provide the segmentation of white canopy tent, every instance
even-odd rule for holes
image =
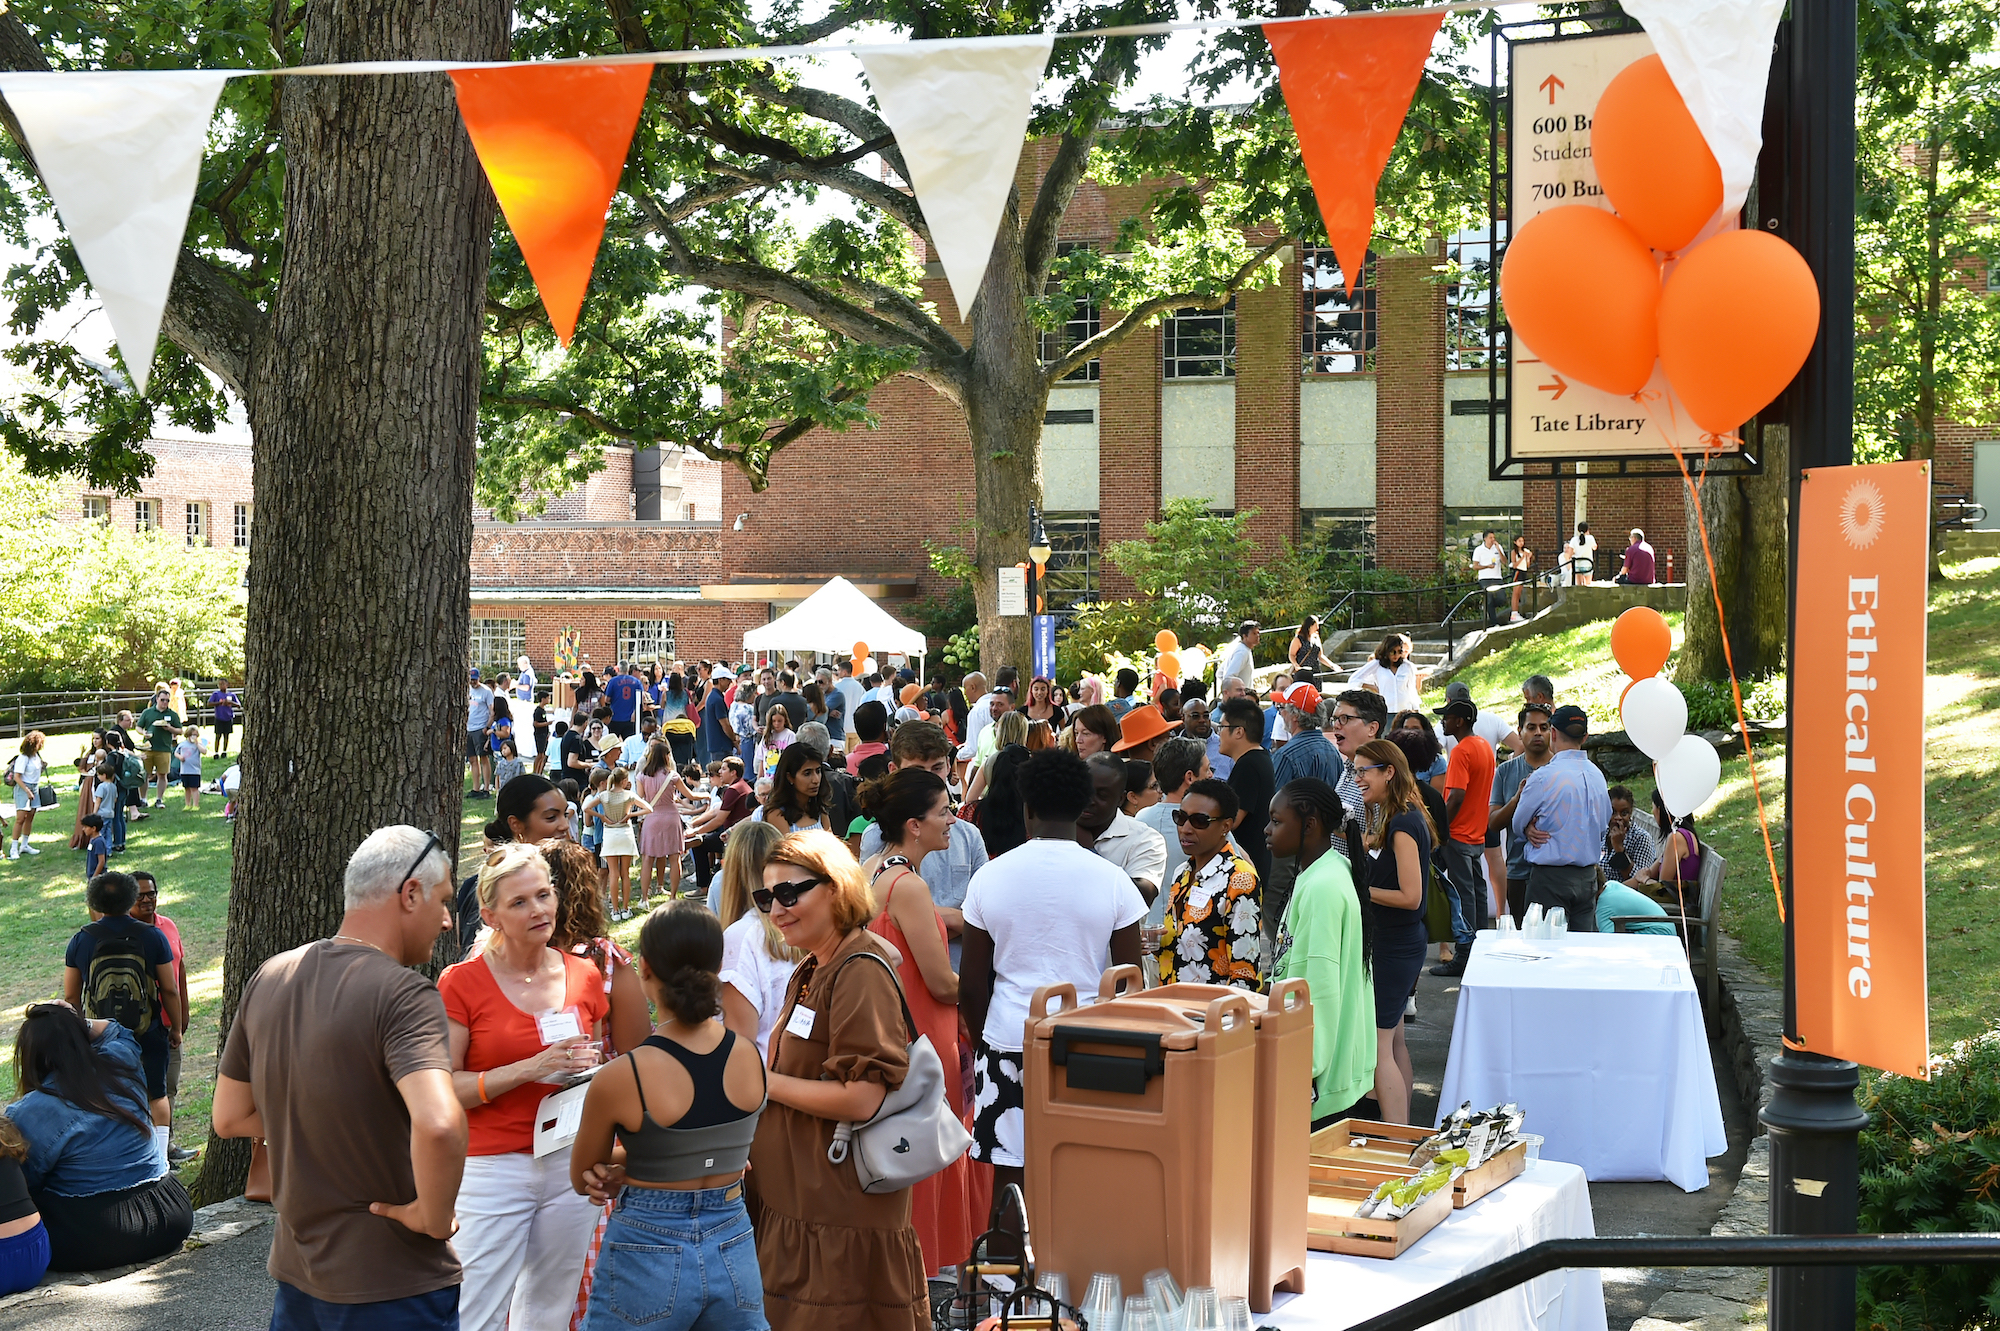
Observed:
[[[922,658],[926,651],[925,634],[896,620],[845,578],[835,577],[784,615],[744,634],[744,647],[749,652],[794,650],[846,655],[857,642],[865,643],[871,653],[880,656],[892,653]]]

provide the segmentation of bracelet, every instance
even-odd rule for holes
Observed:
[[[477,1086],[480,1102],[483,1105],[491,1102],[485,1088],[485,1072],[478,1073]]]

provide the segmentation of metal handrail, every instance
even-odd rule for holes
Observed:
[[[1560,1269],[1583,1267],[1754,1267],[1947,1265],[1978,1262],[2000,1263],[2000,1234],[1964,1233],[1717,1237],[1713,1236],[1562,1239],[1545,1241],[1459,1278],[1402,1305],[1355,1325],[1350,1331],[1417,1331],[1518,1285]]]
[[[0,733],[11,731],[6,737],[17,738],[32,730],[89,724],[94,728],[102,727],[121,710],[141,711],[150,700],[154,690],[148,689],[91,689],[24,691],[0,695]],[[210,715],[204,700],[217,681],[182,678],[190,702],[190,721]],[[239,700],[247,696],[242,688],[236,690]]]

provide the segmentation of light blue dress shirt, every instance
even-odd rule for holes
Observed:
[[[1527,863],[1554,866],[1595,866],[1599,861],[1611,810],[1606,779],[1581,749],[1556,751],[1549,763],[1527,776],[1510,830],[1513,836],[1523,838]],[[1539,827],[1552,839],[1538,847],[1526,838],[1527,827],[1539,817]]]

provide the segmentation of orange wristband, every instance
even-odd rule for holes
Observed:
[[[485,1087],[485,1072],[479,1072],[477,1080],[477,1088],[481,1105],[490,1103],[490,1099],[487,1094]]]

